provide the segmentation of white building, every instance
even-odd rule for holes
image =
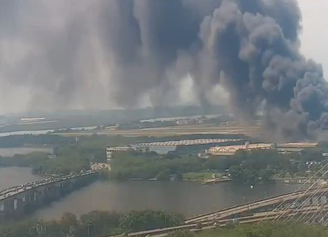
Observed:
[[[125,152],[130,151],[135,149],[132,148],[127,146],[125,147],[112,147],[106,148],[106,154],[107,162],[110,162],[112,157],[112,154],[116,152]]]
[[[272,149],[274,145],[270,144],[262,144],[264,143],[258,144],[249,144],[249,142],[246,142],[245,145],[236,145],[228,146],[212,147],[205,151],[207,153],[213,155],[220,155],[225,156],[234,155],[237,151],[242,150],[246,150],[248,151],[256,149]]]

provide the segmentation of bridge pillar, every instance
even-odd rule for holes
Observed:
[[[4,201],[0,201],[0,223],[2,223],[5,219],[4,205]]]
[[[10,196],[6,196],[4,200],[0,200],[0,223],[6,222],[8,219],[9,221],[17,217],[21,217],[25,214],[31,213],[41,206],[49,202],[56,200],[60,198],[62,194],[70,193],[74,189],[87,185],[90,182],[79,182],[84,180],[84,177],[89,179],[89,176],[93,177],[93,176],[97,177],[91,173],[81,174],[82,175],[61,177],[56,180],[46,180],[40,184],[36,183],[31,186],[27,189],[22,189],[18,191],[20,192],[10,194]]]
[[[60,187],[58,187],[54,185],[53,185],[49,187],[48,190],[48,198],[51,200],[57,200],[60,196]]]
[[[23,199],[17,198],[15,198],[13,202],[14,204],[14,208],[12,216],[14,218],[19,217],[23,215],[24,215],[25,210],[24,203]]]
[[[23,203],[23,205],[29,205],[27,204],[31,203],[31,201],[30,192],[26,192],[28,193],[25,193],[25,195],[22,199]]]
[[[15,211],[22,208],[23,206],[23,200],[18,198],[15,198],[14,201],[14,209]]]
[[[6,201],[5,199],[4,207],[4,211],[7,212],[13,212],[14,210],[14,199],[7,199]]]
[[[60,195],[64,196],[64,195],[68,194],[71,190],[71,182],[67,181],[68,182],[61,183],[59,187]]]
[[[43,199],[43,203],[45,203],[45,204],[49,202],[51,200],[50,195],[51,197],[50,192],[50,188],[47,186],[43,188],[41,192],[42,192]]]
[[[41,204],[43,199],[43,193],[39,191],[35,191],[33,195],[33,199],[36,203],[37,202]]]
[[[5,200],[4,201],[4,212],[3,210],[4,218],[7,219],[12,219],[13,217],[15,208],[14,207],[14,199],[7,199]]]

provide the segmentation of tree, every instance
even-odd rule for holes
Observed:
[[[162,181],[166,181],[170,180],[170,172],[167,170],[162,170],[164,171],[160,171],[157,176],[156,175],[157,180]]]
[[[61,225],[61,232],[66,234],[67,235],[71,235],[76,231],[78,226],[78,222],[77,218],[74,214],[70,213],[65,213],[62,217],[60,221]]]

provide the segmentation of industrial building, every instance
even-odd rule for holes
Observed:
[[[228,156],[233,155],[239,150],[245,150],[266,149],[276,149],[278,152],[283,153],[301,152],[304,149],[309,148],[313,148],[317,146],[317,143],[287,143],[277,144],[273,143],[269,144],[264,143],[254,144],[250,144],[247,142],[243,145],[222,146],[212,147],[204,152],[212,155],[223,156]]]
[[[241,144],[245,141],[241,139],[194,139],[190,140],[185,140],[165,141],[135,144],[130,146],[137,147],[148,147],[150,152],[151,151],[155,151],[159,154],[166,154],[169,152],[173,152],[181,154],[186,154],[195,153],[197,154],[200,150],[204,150],[214,146],[230,145],[234,145]]]
[[[106,148],[106,154],[107,162],[110,162],[112,158],[113,153],[118,152],[125,152],[134,151],[145,152],[149,151],[149,147],[145,146],[137,146],[139,147],[133,146],[127,146],[123,147],[110,147]]]
[[[266,144],[262,143],[258,144],[250,144],[247,142],[243,145],[236,145],[228,146],[212,147],[204,152],[212,155],[223,156],[228,156],[233,155],[239,150],[245,150],[264,149],[273,149],[275,145],[271,144]]]
[[[317,146],[319,144],[317,143],[281,143],[283,144],[278,144],[276,145],[276,149],[281,153],[285,153],[300,152],[306,148],[313,148]]]
[[[112,147],[106,148],[106,154],[107,162],[110,162],[112,157],[112,154],[116,152],[124,152],[131,151],[134,149],[131,147],[127,146],[125,147]]]
[[[230,143],[242,141],[241,139],[195,139],[193,140],[187,140],[169,141],[156,142],[146,143],[141,143],[134,145],[137,146],[188,146],[195,145],[214,144],[227,143],[232,142]]]

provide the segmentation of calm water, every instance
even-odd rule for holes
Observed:
[[[8,188],[14,186],[26,183],[44,179],[43,177],[34,175],[31,173],[31,169],[29,168],[11,167],[13,168],[0,168],[0,190]]]
[[[71,212],[79,216],[92,210],[115,210],[125,212],[133,210],[154,209],[172,211],[181,213],[188,217],[207,212],[212,211],[262,198],[293,191],[297,188],[297,185],[289,185],[281,183],[261,185],[255,185],[253,189],[246,185],[234,185],[229,183],[205,186],[197,183],[181,182],[103,182],[99,181],[87,187],[76,191],[59,201],[37,211],[33,216],[39,218],[50,220],[51,219],[59,219],[64,212]],[[44,178],[32,174],[30,169],[26,168],[0,168],[0,189],[6,188],[28,182],[39,180]]]
[[[84,213],[94,210],[115,210],[125,212],[133,210],[154,209],[171,211],[181,213],[188,217],[231,206],[266,197],[293,191],[298,187],[294,185],[278,184],[258,185],[252,189],[247,186],[236,186],[229,183],[205,186],[196,183],[180,182],[128,182],[124,183],[108,182],[97,182],[88,187],[73,193],[62,200],[36,212],[34,217],[50,220],[59,218],[65,212],[71,212],[79,216]]]

